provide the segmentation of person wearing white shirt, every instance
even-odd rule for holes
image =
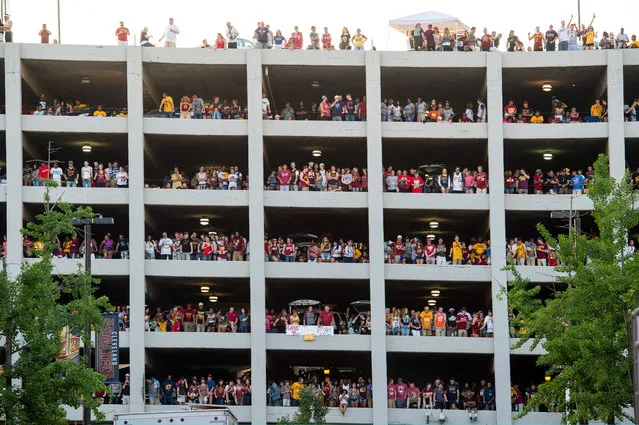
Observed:
[[[129,178],[128,174],[123,167],[120,167],[119,172],[115,175],[117,187],[122,188],[126,188],[128,184],[128,180]]]
[[[343,249],[343,262],[346,263],[353,263],[354,261],[354,249],[352,240],[349,240]]]
[[[568,49],[569,36],[568,29],[570,25],[572,22],[572,15],[571,18],[567,26],[564,20],[561,21],[561,26],[558,31],[559,47],[558,51],[567,51]]]
[[[621,27],[619,35],[618,33],[615,39],[616,43],[616,48],[619,49],[627,48],[629,42],[629,38],[627,34],[624,32],[624,28],[622,28]]]
[[[164,33],[157,42],[165,41],[164,47],[176,47],[177,36],[180,32],[178,27],[174,23],[173,17],[169,19],[169,24],[166,28]]]
[[[484,323],[482,327],[482,329],[486,328],[486,336],[490,338],[493,337],[494,331],[494,321],[493,314],[491,310],[489,310],[486,317],[484,319]]]
[[[87,188],[91,187],[93,178],[93,168],[89,166],[89,162],[88,161],[84,161],[84,165],[81,169],[81,173],[82,185],[83,187]]]
[[[634,255],[636,251],[636,246],[635,248],[634,240],[631,239],[626,247],[625,246],[624,252],[624,256],[626,257],[630,257]]]
[[[61,186],[62,175],[63,171],[58,165],[56,162],[50,170],[50,176],[53,181],[58,185]]]
[[[173,247],[174,245],[171,239],[168,238],[166,232],[162,233],[162,238],[159,242],[160,252],[160,258],[170,260],[172,257]]]
[[[226,23],[227,27],[227,40],[228,38],[227,47],[229,49],[237,49],[237,42],[236,40],[239,35],[239,34],[235,27],[231,25],[231,21]]]

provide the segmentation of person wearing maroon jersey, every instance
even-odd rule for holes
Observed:
[[[533,186],[535,194],[543,194],[543,174],[541,170],[537,169],[533,177]]]
[[[426,264],[432,264],[432,265],[436,264],[436,246],[433,242],[432,238],[428,238],[427,243],[424,247],[424,251],[425,261]]]
[[[230,307],[229,310],[226,315],[227,319],[231,326],[231,332],[236,333],[238,328],[238,317],[239,319],[238,313],[235,311],[234,307]]]
[[[183,310],[183,328],[184,332],[191,332],[195,331],[195,311],[192,307],[192,304],[187,304],[187,308]]]
[[[408,391],[408,387],[403,383],[402,378],[399,378],[396,387],[395,385],[396,393],[396,408],[406,408],[407,404]]]
[[[546,266],[547,264],[547,260],[549,252],[549,250],[548,246],[543,240],[540,236],[537,240],[536,252],[537,260],[537,265],[540,266]]]
[[[233,249],[232,261],[244,261],[244,253],[246,245],[245,240],[242,236],[239,235],[239,232],[237,232],[231,236],[231,245]]]
[[[462,310],[457,314],[456,318],[457,332],[457,336],[460,337],[466,337],[468,336],[467,332],[468,326],[468,317],[464,308],[462,308]]]
[[[284,164],[281,171],[277,174],[277,178],[280,185],[280,191],[289,191],[290,189],[290,185],[292,177],[292,173],[291,172],[288,168],[286,164]]]
[[[396,406],[396,402],[397,396],[396,387],[393,379],[390,379],[387,388],[387,392],[388,408],[395,408]]]
[[[483,36],[481,38],[480,43],[480,47],[481,51],[487,52],[491,50],[492,45],[493,41],[493,38],[491,34],[489,34],[487,28],[484,28],[483,32],[484,32]]]
[[[309,191],[311,185],[309,177],[309,168],[307,167],[306,166],[300,174],[300,186],[302,191]]]
[[[504,113],[507,114],[509,119],[514,120],[516,116],[517,112],[517,108],[514,104],[514,100],[509,100],[507,105],[504,108]]]
[[[427,29],[424,33],[425,42],[427,51],[435,51],[436,46],[434,36],[434,32],[432,24],[429,24]]]
[[[322,47],[322,49],[327,50],[333,50],[334,48],[332,44],[332,38],[329,32],[327,27],[324,27],[324,32],[321,37]]]
[[[287,238],[286,240],[286,244],[284,246],[283,251],[285,262],[294,262],[295,258],[295,246],[291,238]]]
[[[410,382],[408,389],[408,399],[407,403],[406,408],[411,408],[411,406],[415,406],[417,409],[421,408],[421,393],[418,387],[415,386],[414,382]]]
[[[528,35],[529,40],[534,40],[533,45],[533,50],[536,51],[543,51],[543,48],[544,36],[541,32],[539,26],[537,26],[535,30],[535,33],[531,35],[529,32]]]
[[[293,40],[293,49],[297,50],[298,49],[302,49],[303,45],[303,36],[301,32],[299,31],[297,26],[294,27],[294,31],[291,36]]]
[[[476,194],[487,194],[487,190],[488,178],[487,173],[484,172],[482,166],[477,166],[477,173],[475,177]]]
[[[183,119],[190,119],[191,117],[191,112],[193,109],[190,100],[187,96],[183,96],[181,101],[180,104],[180,118]]]
[[[324,305],[324,309],[319,315],[319,326],[335,326],[335,320],[333,312],[331,312],[330,307],[331,306],[326,305],[325,307]]]
[[[398,235],[396,240],[394,244],[394,263],[397,264],[402,264],[403,262],[403,256],[405,249],[405,245],[402,239],[402,235]]]

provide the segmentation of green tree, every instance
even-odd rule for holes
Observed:
[[[546,368],[552,380],[540,384],[536,395],[519,416],[523,416],[539,405],[554,406],[564,414],[564,423],[586,423],[591,420],[600,420],[609,424],[629,416],[622,411],[633,403],[631,313],[639,304],[639,260],[635,255],[625,257],[628,231],[639,223],[639,213],[635,208],[637,197],[631,186],[628,171],[622,181],[618,182],[608,175],[609,165],[606,155],[600,155],[595,164],[595,180],[589,187],[588,196],[593,202],[592,215],[599,231],[597,236],[590,239],[573,228],[568,233],[555,238],[541,225],[536,226],[549,245],[557,247],[558,271],[557,281],[565,286],[565,291],[554,291],[549,298],[543,301],[539,298],[540,287],[533,285],[519,274],[512,265],[507,267],[513,277],[508,283],[508,303],[516,314],[511,326],[518,327],[519,347],[530,341],[533,347],[541,344],[547,353],[538,358],[537,364]]]
[[[72,330],[86,342],[91,340],[88,325],[97,331],[105,327],[100,311],[110,307],[107,297],[96,297],[97,281],[81,268],[73,275],[53,277],[52,253],[58,248],[58,236],[73,233],[74,229],[70,219],[92,216],[90,208],[74,208],[68,204],[60,202],[50,206],[47,192],[45,199],[45,211],[23,229],[23,233],[39,243],[36,252],[42,259],[32,264],[23,263],[15,280],[9,277],[5,269],[0,274],[0,337],[5,340],[5,365],[0,382],[0,414],[5,416],[7,425],[27,424],[32,425],[67,425],[65,412],[61,405],[66,404],[75,408],[85,405],[92,409],[98,420],[102,420],[104,416],[98,409],[100,402],[91,395],[97,391],[106,390],[102,375],[86,367],[86,357],[78,361],[57,359],[62,347],[60,337],[65,326]]]
[[[304,387],[300,392],[300,404],[297,411],[291,419],[289,416],[281,417],[278,422],[279,424],[296,425],[303,425],[312,423],[317,424],[326,424],[326,416],[328,412],[328,408],[323,403],[323,397],[313,394],[313,391],[310,385]]]

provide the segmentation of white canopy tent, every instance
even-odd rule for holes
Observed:
[[[434,11],[430,11],[422,13],[407,16],[389,21],[389,26],[395,29],[404,35],[405,35],[407,31],[413,29],[417,23],[421,23],[423,28],[430,24],[437,27],[442,32],[447,26],[452,34],[462,30],[470,30],[470,27],[467,26],[457,18],[446,14]]]

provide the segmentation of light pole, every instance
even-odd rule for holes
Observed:
[[[57,0],[57,14],[58,34],[58,43],[61,44],[61,25],[60,0]]]
[[[95,218],[83,218],[79,219],[73,218],[71,223],[75,226],[84,226],[84,235],[85,243],[84,258],[85,272],[91,276],[91,230],[93,224],[98,225],[114,224],[114,219],[110,217],[104,217],[100,216]],[[93,341],[87,341],[84,345],[85,349],[87,368],[92,368],[92,361],[91,354]],[[91,423],[91,411],[89,407],[83,406],[83,424],[87,425]],[[87,335],[91,334],[90,324],[87,324]]]
[[[580,0],[577,0],[578,12],[577,10],[578,20],[578,30],[581,30],[581,15]]]

